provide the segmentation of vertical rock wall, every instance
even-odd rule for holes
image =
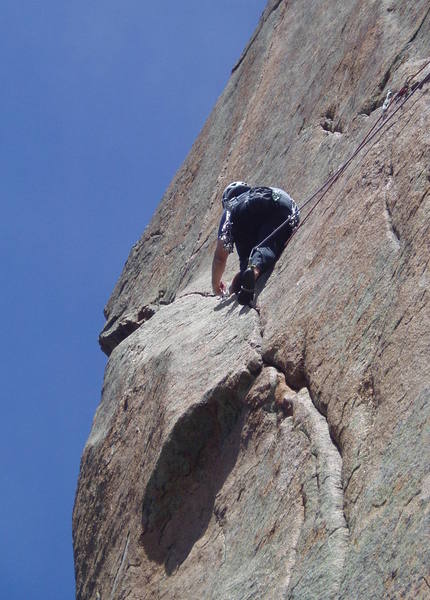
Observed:
[[[377,1],[270,0],[254,35],[234,69],[228,85],[140,241],[134,247],[105,311],[107,322],[99,341],[109,357],[101,400],[82,459],[73,524],[78,599],[204,598],[235,599],[262,598],[426,598],[430,596],[429,516],[430,476],[429,464],[430,316],[428,297],[430,246],[430,84],[424,85],[361,154],[321,202],[288,246],[271,275],[258,286],[257,310],[238,306],[233,299],[222,302],[211,296],[209,271],[220,212],[219,195],[228,180],[239,179],[286,188],[300,204],[347,158],[379,117],[388,88],[395,90],[430,60],[430,2]],[[232,256],[226,274],[233,275],[238,263]]]

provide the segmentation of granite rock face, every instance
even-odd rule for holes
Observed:
[[[221,210],[220,192],[231,179],[286,188],[300,205],[344,162],[379,118],[388,89],[397,90],[430,59],[430,4],[428,0],[319,2],[270,0],[252,39],[233,70],[230,81],[139,243],[135,245],[105,310],[107,323],[99,341],[109,357],[101,400],[82,459],[73,523],[77,594],[79,600],[165,598],[249,599],[254,598],[430,598],[430,424],[430,306],[428,298],[430,249],[430,82],[416,92],[351,164],[292,239],[269,277],[258,283],[257,309],[239,307],[234,298],[220,301],[210,294],[210,267]],[[226,280],[237,270],[237,258],[229,259]],[[430,64],[417,77],[430,72]]]

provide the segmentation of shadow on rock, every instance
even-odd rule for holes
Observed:
[[[216,306],[215,305],[214,311],[219,311],[225,308],[226,306],[233,305],[233,309],[236,301],[236,297],[235,294],[233,294],[225,298],[220,299],[220,300]]]
[[[194,406],[178,421],[163,448],[155,469],[148,483],[143,501],[142,516],[143,532],[141,536],[141,542],[149,559],[165,566],[166,573],[170,576],[187,557],[197,540],[201,538],[206,530],[212,515],[216,496],[234,465],[238,455],[245,411],[239,401],[230,390],[216,390],[213,397],[207,403]]]
[[[217,312],[222,310],[228,306],[230,306],[229,314],[234,311],[238,304],[236,294],[233,293],[229,296],[225,298],[220,299],[219,303],[215,306],[214,311]],[[272,268],[259,277],[256,283],[255,290],[254,300],[253,301],[252,306],[255,307],[258,297],[264,288],[267,282],[273,271],[273,268]],[[246,304],[244,308],[249,308]]]

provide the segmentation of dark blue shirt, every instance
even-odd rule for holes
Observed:
[[[233,240],[239,255],[242,270],[246,268],[251,251],[284,221],[291,214],[294,202],[284,190],[277,188],[270,188],[272,192],[272,200],[252,196],[252,191],[243,194],[243,201],[233,208],[231,215]],[[288,229],[282,232],[269,242],[268,247],[273,246],[272,251],[274,257],[280,253],[284,239],[289,233]],[[222,234],[222,229],[226,220],[226,210],[224,210],[220,222],[218,232],[218,239]]]

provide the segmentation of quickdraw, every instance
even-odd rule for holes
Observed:
[[[389,89],[386,96],[385,100],[382,107],[382,111],[385,113],[388,109],[391,103],[392,91]]]

